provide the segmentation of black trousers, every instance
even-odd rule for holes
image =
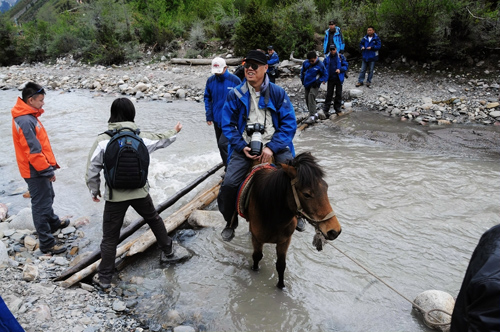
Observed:
[[[221,186],[219,194],[217,199],[219,211],[221,212],[225,220],[229,226],[233,215],[236,211],[237,197],[239,188],[243,182],[251,166],[253,161],[249,159],[241,152],[233,151],[227,168],[223,183]],[[287,148],[274,155],[275,163],[284,163],[289,160],[293,159],[291,151]]]
[[[341,112],[342,94],[342,84],[339,79],[340,78],[336,77],[333,79],[328,81],[327,85],[327,89],[324,107],[323,110],[325,113],[329,112],[330,107],[332,102],[332,98],[335,90],[334,107],[335,112],[337,113]]]
[[[223,133],[221,128],[214,122],[215,123],[213,123],[216,136],[217,143],[221,158],[222,158],[223,165],[226,167],[227,166],[228,152],[228,141],[224,134]]]
[[[172,244],[172,239],[169,237],[162,219],[156,211],[152,200],[149,194],[145,198],[129,200],[121,202],[114,202],[106,201],[103,216],[103,238],[101,244],[101,262],[98,268],[99,278],[102,283],[110,283],[115,269],[115,263],[116,251],[119,239],[120,232],[126,212],[129,206],[132,206],[137,213],[142,216],[150,227],[157,240],[158,245],[160,249],[164,250]]]

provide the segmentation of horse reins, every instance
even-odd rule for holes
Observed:
[[[318,223],[325,221],[331,218],[336,215],[333,208],[331,212],[326,215],[323,219],[319,220],[317,220],[311,217],[302,209],[300,201],[298,197],[297,191],[295,185],[296,185],[298,181],[297,177],[295,177],[295,178],[291,180],[291,184],[294,198],[297,206],[297,212],[304,216],[308,221]]]

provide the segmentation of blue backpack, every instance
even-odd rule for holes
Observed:
[[[148,170],[150,159],[148,150],[142,139],[139,135],[140,131],[125,127],[118,130],[108,130],[105,133],[112,137],[106,147],[104,155],[104,175],[106,183],[110,189],[133,189],[144,187],[147,181]],[[110,190],[110,200],[112,195]]]

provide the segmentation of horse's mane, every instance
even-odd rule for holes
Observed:
[[[255,200],[256,205],[263,214],[260,218],[265,218],[269,220],[276,220],[283,216],[284,212],[289,210],[287,198],[288,191],[291,190],[291,180],[282,167],[275,170],[264,169],[255,173],[253,181],[252,194]],[[324,176],[324,172],[317,163],[315,158],[309,152],[305,152],[298,155],[292,160],[288,162],[288,166],[292,166],[297,169],[298,185],[299,188],[306,187],[310,188],[314,191],[316,190],[320,181]]]

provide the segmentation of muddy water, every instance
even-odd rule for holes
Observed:
[[[413,149],[407,144],[393,144],[367,137],[366,130],[393,132],[394,136],[412,140],[407,131],[415,130],[378,117],[363,117],[355,113],[335,125],[315,125],[296,138],[296,151],[312,151],[326,171],[332,204],[343,227],[342,235],[332,243],[410,299],[429,289],[443,290],[456,297],[470,256],[481,234],[490,227],[500,222],[500,165],[497,155],[464,155],[448,149]],[[207,228],[196,231],[181,243],[195,255],[188,262],[161,268],[158,264],[158,251],[153,249],[120,273],[119,284],[130,294],[139,296],[136,311],[152,327],[171,325],[172,310],[176,310],[184,322],[197,328],[212,331],[423,331],[428,330],[411,311],[411,304],[361,269],[332,246],[319,253],[312,248],[313,229],[309,226],[305,232],[294,234],[287,261],[285,276],[286,290],[276,289],[275,250],[269,245],[265,247],[260,272],[251,271],[251,241],[243,220],[236,236],[229,244],[220,239],[220,229]],[[61,167],[56,184],[56,212],[90,217],[92,223],[84,230],[91,242],[84,250],[94,250],[100,242],[102,203],[94,204],[88,196],[84,182],[86,156],[96,134],[104,131],[113,97],[94,97],[88,92],[48,93],[43,119]],[[212,129],[205,124],[203,104],[180,102],[138,102],[136,121],[143,130],[159,130],[172,127],[179,119],[185,126],[174,145],[154,153],[150,178],[153,199],[157,202],[164,200],[219,161]],[[10,134],[10,111],[18,91],[0,91],[0,134],[4,142],[0,149],[1,201],[8,203],[13,214],[30,204],[19,195],[11,195],[27,187],[17,172]],[[129,221],[137,218],[132,211],[127,217]],[[127,283],[132,278],[140,284]]]

